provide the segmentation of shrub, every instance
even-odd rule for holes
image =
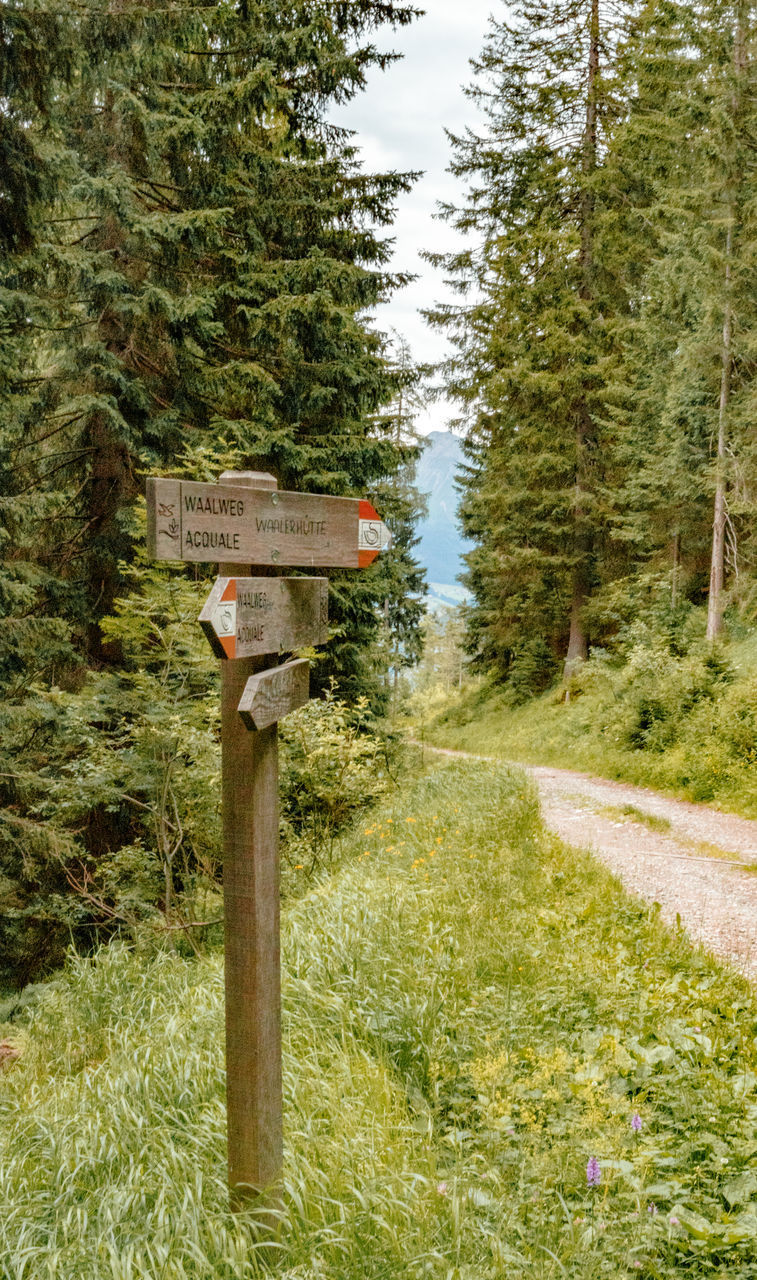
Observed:
[[[337,698],[332,684],[322,699],[312,701],[281,723],[281,772],[280,776],[282,851],[285,864],[309,874],[332,862],[335,837],[349,820],[383,794],[389,784],[388,759],[389,744],[371,726],[367,698],[360,698],[353,710]]]

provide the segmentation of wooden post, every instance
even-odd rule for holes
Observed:
[[[280,982],[278,810],[278,731],[276,723],[260,731],[246,728],[237,709],[249,677],[271,665],[269,657],[256,657],[222,662],[222,794],[223,802],[228,1175],[232,1207],[248,1207],[279,1180],[283,1161]],[[221,483],[276,490],[278,481],[266,472],[225,472],[220,478]],[[252,566],[226,563],[219,565],[220,574],[230,577],[249,575]]]
[[[276,577],[285,566],[365,568],[392,539],[369,500],[279,491],[275,477],[263,472],[224,472],[217,484],[158,477],[147,478],[147,543],[150,554],[158,560],[205,561],[213,551],[237,556],[234,561],[219,564],[220,575],[204,606],[199,620],[222,664],[222,780],[224,867],[228,1177],[233,1208],[257,1206],[270,1221],[283,1164],[278,833],[278,718],[306,702],[309,690],[307,663],[300,658],[277,666],[278,651],[327,641],[327,581],[280,580],[270,596],[249,575]],[[263,564],[239,563],[244,555]]]

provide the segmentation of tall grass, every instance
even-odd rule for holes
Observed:
[[[0,1078],[0,1276],[6,1280],[177,1280],[274,1276],[295,1280],[486,1280],[490,1277],[757,1275],[754,1157],[757,1110],[757,1009],[749,988],[665,929],[594,862],[544,835],[533,793],[521,773],[497,766],[457,764],[415,782],[378,811],[342,846],[343,865],[286,910],[283,930],[286,1163],[281,1228],[274,1244],[226,1209],[221,957],[145,956],[114,945],[90,961],[72,960],[66,973],[4,1031],[24,1048],[21,1060]],[[601,1184],[588,1187],[585,1166],[592,1155],[601,1163]]]
[[[433,744],[516,761],[577,769],[660,789],[693,801],[710,802],[748,817],[757,818],[757,641],[752,637],[712,651],[704,645],[677,657],[654,635],[630,651],[622,662],[599,651],[571,680],[568,699],[563,685],[515,706],[510,688],[478,684],[425,709],[419,699],[415,730]]]

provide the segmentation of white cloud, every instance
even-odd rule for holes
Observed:
[[[457,132],[476,122],[475,109],[462,92],[473,76],[468,61],[480,53],[490,12],[503,9],[501,0],[427,0],[427,14],[410,27],[397,32],[378,32],[377,45],[403,54],[403,59],[384,72],[374,71],[365,92],[334,115],[335,120],[353,130],[367,169],[425,170],[424,176],[400,202],[392,235],[395,242],[394,268],[418,274],[418,279],[377,312],[376,321],[383,329],[398,329],[410,343],[415,359],[432,362],[444,357],[447,347],[444,337],[429,330],[418,311],[453,296],[444,288],[443,275],[421,259],[421,250],[446,251],[456,244],[455,232],[434,217],[438,200],[458,201],[462,189],[449,173],[450,147],[444,128]],[[439,402],[418,425],[425,431],[443,428],[455,408]]]

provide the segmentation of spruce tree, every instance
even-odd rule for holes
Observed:
[[[587,605],[610,560],[606,495],[614,462],[614,440],[606,393],[615,358],[614,327],[628,305],[612,239],[606,232],[614,195],[603,186],[603,168],[611,129],[622,107],[611,75],[627,5],[608,10],[591,0],[576,4],[523,2],[515,8],[513,19],[493,21],[469,94],[485,114],[486,132],[453,137],[453,172],[470,183],[467,203],[443,213],[474,245],[441,259],[464,297],[459,305],[436,308],[430,321],[448,331],[458,352],[447,367],[448,388],[466,408],[468,429],[462,513],[465,532],[479,544],[468,558],[468,584],[476,599],[470,614],[471,642],[484,663],[506,672],[520,644],[538,635],[572,665],[587,654]]]
[[[645,6],[625,54],[637,87],[629,118],[615,143],[627,166],[647,172],[646,192],[638,208],[655,248],[638,294],[626,357],[627,409],[622,435],[628,476],[618,500],[626,506],[618,527],[656,566],[672,565],[674,594],[683,586],[697,599],[708,593],[707,637],[714,639],[722,631],[726,563],[738,569],[739,545],[750,554],[751,412],[757,296],[753,287],[755,150],[757,125],[754,109],[754,24],[748,5],[734,4]]]
[[[376,412],[394,390],[377,335],[365,324],[364,315],[397,282],[386,269],[389,249],[375,228],[390,221],[394,198],[409,185],[408,175],[363,173],[349,136],[325,123],[327,103],[348,98],[360,88],[369,65],[388,61],[366,39],[379,22],[405,23],[414,16],[410,7],[377,3],[323,3],[277,5],[96,6],[80,28],[89,70],[60,101],[61,128],[80,168],[62,199],[61,214],[76,220],[57,260],[73,304],[60,319],[58,348],[72,406],[81,414],[70,446],[78,451],[79,509],[86,535],[81,540],[90,661],[104,661],[97,620],[109,612],[120,587],[118,560],[130,553],[120,514],[139,491],[141,470],[168,471],[187,444],[236,448],[242,461],[275,472],[283,488],[363,494],[398,463],[389,433],[380,429]]]
[[[95,787],[82,793],[74,830],[49,810],[50,781],[103,761],[120,741],[139,739],[137,724],[121,735],[123,708],[137,708],[129,629],[108,620],[139,612],[146,579],[130,570],[141,535],[134,514],[147,472],[211,479],[229,464],[272,470],[285,488],[372,496],[408,461],[383,410],[401,383],[368,316],[401,278],[391,273],[385,230],[412,175],[366,173],[349,134],[328,124],[328,106],[358,93],[370,68],[392,60],[373,44],[376,27],[411,22],[416,10],[396,2],[315,0],[282,7],[265,0],[238,3],[93,0],[68,16],[70,75],[62,64],[48,67],[49,124],[35,116],[31,142],[45,134],[57,156],[54,183],[41,191],[34,243],[35,266],[19,311],[26,408],[15,413],[15,436],[1,443],[27,450],[16,489],[8,555],[18,582],[25,502],[35,532],[22,592],[5,593],[6,632],[45,624],[61,650],[41,669],[19,658],[17,715],[3,742],[7,761],[2,855],[3,895],[18,919],[10,952],[20,966],[49,962],[38,946],[40,928],[54,945],[68,935],[52,926],[64,916],[87,936],[97,915],[80,899],[71,916],[60,904],[73,883],[66,872],[95,858],[118,867],[118,850],[135,848],[134,801]],[[359,575],[334,572],[330,615],[338,633],[322,672],[356,693],[376,685],[374,650],[386,588],[380,563]],[[156,636],[171,619],[170,592],[161,611],[150,579]],[[89,727],[73,744],[69,701],[81,689],[76,722]],[[29,120],[28,102],[18,98],[18,122]],[[197,570],[171,568],[191,585]]]

